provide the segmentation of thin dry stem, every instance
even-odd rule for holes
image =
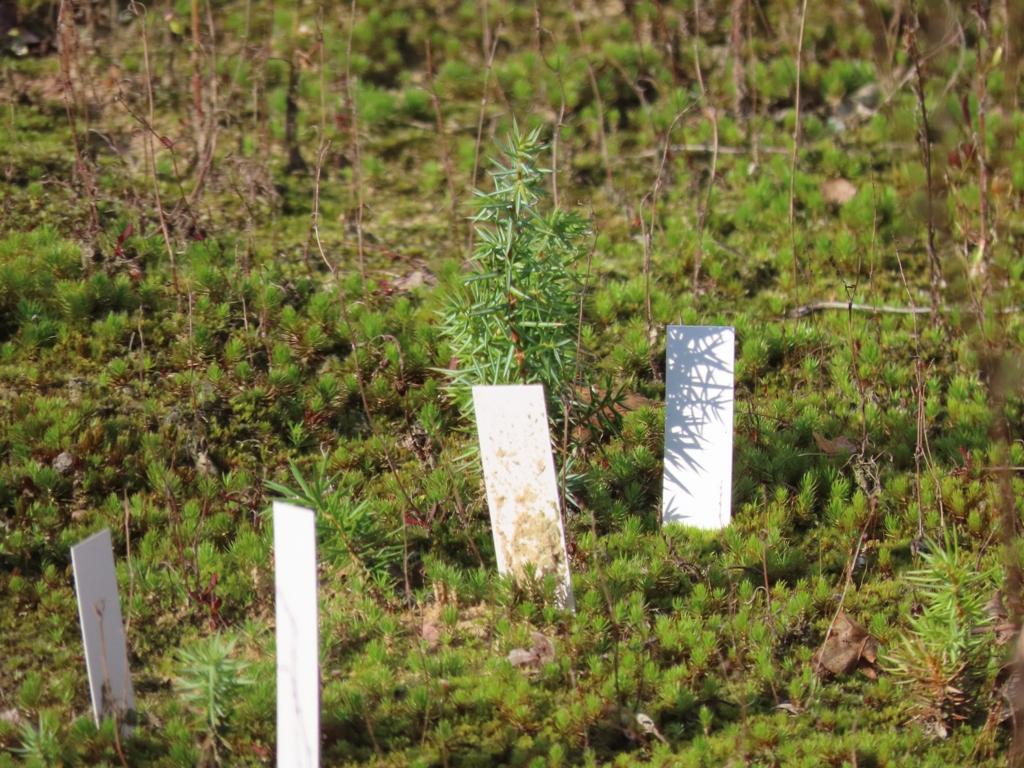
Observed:
[[[615,189],[604,124],[604,107],[595,73],[589,58],[584,50],[584,40],[579,19],[580,8],[578,0],[574,0],[574,7],[573,20],[577,38],[586,66],[598,114],[597,119],[600,149],[609,187],[614,194]]]
[[[192,191],[186,201],[186,205],[198,205],[205,187],[206,178],[213,168],[216,153],[218,130],[219,100],[218,79],[215,75],[209,79],[209,107],[206,117],[206,129],[201,132],[202,142],[197,137],[197,151],[199,155],[198,169]],[[211,4],[208,0],[206,7],[207,24],[209,33],[209,54],[211,69],[216,74],[217,66],[216,33]]]
[[[478,174],[480,151],[482,143],[483,126],[486,114],[486,106],[488,102],[488,96],[490,85],[490,78],[497,47],[504,24],[500,21],[493,35],[493,42],[489,48],[478,120],[474,152],[473,168],[470,180],[470,189],[475,188]],[[473,246],[474,228],[470,226],[470,231],[467,252],[471,254]],[[489,31],[485,26],[485,38],[491,39]]]
[[[708,106],[708,111],[711,117],[713,132],[712,162],[706,195],[703,205],[698,204],[697,239],[692,288],[694,298],[699,294],[699,277],[703,253],[703,237],[707,213],[709,208],[716,178],[718,157],[719,150],[718,145],[719,141],[717,111],[714,106]],[[708,92],[705,86],[701,69],[699,51],[700,39],[700,5],[699,0],[695,0],[696,29],[694,43],[695,69],[703,100],[708,103]]]
[[[201,44],[200,31],[199,0],[191,0],[192,49],[190,55],[193,65],[192,86],[195,114],[197,126],[203,115],[202,102]]]
[[[923,502],[921,488],[921,462],[924,461],[933,479],[940,515],[940,525],[945,533],[945,523],[942,487],[934,468],[927,433],[927,417],[925,403],[925,379],[916,314],[912,312],[914,325],[915,354],[914,354],[917,401],[917,416],[915,454],[915,487],[918,510],[918,539],[924,539]],[[912,309],[915,305],[912,294],[904,272],[899,250],[896,248],[896,255],[904,288]]]
[[[71,57],[77,49],[77,37],[71,0],[62,0],[58,12],[58,31],[61,41],[61,51],[60,60],[62,83],[61,90],[71,133],[77,162],[76,169],[80,177],[88,199],[91,225],[94,231],[100,231],[100,225],[98,209],[96,204],[92,178],[81,149],[75,116],[76,106],[73,110],[74,94],[74,84],[71,68]]]
[[[176,258],[170,238],[165,214],[162,202],[156,168],[155,148],[153,142],[154,130],[146,131],[146,145],[155,200],[159,217],[161,231],[169,256],[172,275],[173,288],[176,299],[180,299],[180,290],[176,265]],[[148,34],[145,11],[144,7],[132,0],[129,8],[136,16],[141,25],[149,115],[148,122],[152,127],[155,112],[153,90],[153,84],[148,43]]]
[[[660,0],[655,0],[655,4],[657,23],[657,30],[668,55],[672,78],[673,85],[678,86],[680,82],[678,63],[678,53],[672,36],[669,31],[665,16],[664,10]]]
[[[539,7],[535,3],[535,11],[537,15],[538,39],[538,53],[545,65],[556,77],[559,85],[560,95],[560,104],[558,116],[554,126],[551,149],[552,153],[552,189],[553,201],[555,208],[559,208],[558,165],[560,139],[567,107],[566,91],[561,68],[561,58],[559,57],[557,67],[552,66],[543,53],[543,48],[540,44],[539,32],[542,28],[540,24]],[[549,36],[554,37],[549,30],[543,29]]]
[[[566,487],[568,468],[568,448],[570,421],[570,416],[572,408],[572,401],[566,402],[567,398],[563,397],[563,431],[561,448],[562,464],[560,475],[560,508],[564,530],[569,530],[568,522],[565,518],[567,509],[566,500],[567,496]],[[593,246],[587,256],[587,266],[579,301],[579,308],[577,320],[577,334],[575,356],[575,364],[572,385],[572,397],[574,397],[580,377],[582,338],[583,333],[585,300],[589,285],[593,256],[595,248]]]
[[[839,599],[838,604],[820,647],[819,654],[825,648],[831,636],[839,616],[843,612],[845,605],[845,600],[852,582],[853,574],[862,549],[866,541],[869,528],[874,522],[875,513],[873,511],[864,524],[854,546],[845,568],[846,577],[843,589]],[[807,698],[805,702],[805,706],[809,705],[816,693],[819,680],[819,676],[815,675]]]
[[[374,420],[369,404],[365,379],[362,372],[359,352],[360,344],[357,338],[356,329],[349,316],[348,305],[340,278],[337,264],[328,258],[324,250],[320,234],[319,215],[320,183],[323,162],[330,145],[329,141],[324,144],[318,155],[315,172],[314,191],[314,235],[320,257],[333,277],[343,317],[349,336],[355,368],[356,379],[368,426],[381,447],[384,457],[398,489],[410,510],[415,511],[418,519],[423,519],[423,515],[407,490],[399,474],[388,447]],[[409,574],[409,553],[406,516],[403,512],[401,516],[401,525],[403,540],[403,572],[406,601],[412,601],[412,592]]]
[[[795,178],[801,132],[801,90],[802,60],[807,4],[807,0],[802,0],[799,25],[799,34],[796,55],[795,114],[791,163],[791,172],[789,196],[789,218],[790,234],[793,262],[793,288],[795,298],[799,304],[799,258],[797,249],[795,219]]]
[[[917,83],[916,91],[921,119],[919,130],[919,143],[921,148],[926,174],[926,217],[927,235],[926,244],[929,263],[929,273],[933,324],[937,319],[940,300],[940,290],[941,272],[935,246],[934,203],[934,194],[930,132],[927,107],[925,100],[925,85],[915,31],[911,30],[907,35],[907,47],[914,65]]]
[[[989,287],[988,255],[987,251],[989,232],[988,209],[987,196],[988,192],[986,135],[985,130],[985,104],[987,96],[987,83],[984,73],[983,53],[989,27],[980,12],[976,11],[978,31],[976,57],[977,118],[979,127],[973,138],[978,166],[979,190],[979,233],[975,263],[981,272],[983,280],[983,290],[987,295]]]
[[[732,0],[730,40],[732,49],[733,84],[735,91],[733,104],[735,113],[738,120],[742,110],[742,105],[745,94],[744,69],[743,62],[742,10],[745,0]]]
[[[668,158],[672,132],[685,113],[685,111],[676,115],[666,134],[666,143],[654,184],[648,193],[641,201],[639,215],[642,232],[643,256],[643,270],[645,281],[645,307],[647,323],[648,359],[654,381],[661,382],[662,378],[655,363],[654,354],[657,332],[654,322],[651,295],[651,268],[653,232],[657,216],[657,208],[658,196],[663,183],[664,173]],[[649,231],[644,216],[645,203],[651,212],[651,225]]]
[[[440,104],[433,73],[433,65],[429,37],[426,41],[426,68],[438,133],[438,143],[449,190],[449,201],[450,223],[454,233],[457,220],[456,207],[456,195],[454,179],[450,156],[446,138]]]
[[[363,223],[364,205],[364,194],[362,173],[361,150],[358,122],[359,114],[354,89],[354,83],[351,71],[352,47],[356,13],[356,0],[352,0],[350,10],[349,31],[346,54],[346,94],[350,113],[349,117],[352,148],[354,153],[352,181],[357,199],[356,224],[359,266],[365,300],[369,302],[369,292],[365,268]],[[320,230],[316,229],[317,238]]]

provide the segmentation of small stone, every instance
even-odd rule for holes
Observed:
[[[842,205],[853,199],[857,193],[857,187],[849,181],[843,178],[838,178],[822,182],[820,186],[820,190],[826,202],[832,205]]]
[[[875,83],[870,83],[861,87],[857,91],[845,98],[835,107],[834,116],[842,121],[858,121],[867,119],[874,115],[882,103],[884,96],[882,89]]]
[[[868,83],[857,90],[850,98],[857,106],[868,113],[872,113],[877,110],[881,103],[883,98],[883,91],[877,83]]]
[[[407,274],[401,276],[392,281],[392,286],[397,290],[401,290],[410,291],[421,287],[425,285],[431,287],[438,284],[438,280],[436,276],[429,268],[422,267],[413,270]]]
[[[525,666],[540,667],[555,660],[555,650],[552,641],[542,633],[534,631],[530,634],[533,644],[533,649],[516,648],[509,652],[508,661],[515,667]]]
[[[212,477],[219,474],[219,470],[217,466],[206,451],[199,451],[195,458],[195,465],[198,473],[203,476]]]
[[[645,713],[641,712],[636,712],[635,717],[636,723],[642,733],[648,736],[653,736],[664,743],[668,743],[664,736],[660,733],[651,717]]]
[[[531,665],[535,663],[537,659],[536,654],[531,650],[520,648],[515,648],[508,655],[508,660],[513,667],[517,667],[527,665]]]
[[[543,634],[535,631],[531,633],[531,638],[533,642],[533,651],[539,664],[543,665],[554,661],[556,655],[554,646],[551,640]]]
[[[72,469],[74,462],[74,457],[69,451],[64,451],[54,459],[52,466],[55,471],[61,474],[66,474]]]
[[[846,126],[843,120],[838,117],[833,116],[828,119],[827,123],[827,127],[830,132],[834,134],[840,134],[846,130]]]
[[[24,720],[17,708],[12,708],[7,710],[0,712],[0,721],[8,723],[16,727],[20,727],[24,724]]]
[[[441,641],[441,631],[436,625],[428,621],[424,621],[421,627],[421,636],[429,647],[434,647]]]
[[[67,389],[68,399],[73,403],[77,403],[81,402],[83,392],[86,386],[82,379],[73,377],[67,381]]]

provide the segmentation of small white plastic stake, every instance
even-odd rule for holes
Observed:
[[[279,768],[318,768],[320,759],[320,680],[319,669],[315,515],[311,510],[285,503],[273,502],[276,614],[277,686],[277,764]]]
[[[71,554],[93,712],[97,727],[107,715],[114,717],[124,735],[131,733],[135,705],[127,656],[126,642],[122,619],[110,530],[104,529],[71,548]]]
[[[731,522],[735,332],[731,326],[668,326],[667,331],[666,368],[665,447],[663,485],[663,525],[673,522],[704,529],[722,529]]]
[[[531,564],[537,575],[555,574],[558,584],[559,606],[574,611],[573,595],[543,388],[539,385],[473,386],[473,395],[486,490],[499,571],[521,578],[525,575],[524,565]]]

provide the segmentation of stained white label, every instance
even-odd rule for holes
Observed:
[[[311,510],[285,503],[273,502],[276,612],[277,691],[277,765],[281,768],[318,768],[320,755],[320,684],[318,646],[318,627],[315,516]]]
[[[106,716],[114,717],[121,726],[122,733],[128,733],[134,718],[135,703],[128,664],[126,641],[122,620],[110,530],[105,529],[71,547],[71,554],[93,712],[98,726]]]
[[[524,565],[531,564],[536,575],[555,574],[558,585],[558,599],[561,607],[574,611],[574,602],[543,388],[539,385],[474,386],[473,396],[485,483],[499,571],[521,578],[525,575]]]
[[[667,331],[667,358],[663,492],[663,523],[676,522],[703,529],[720,529],[728,525],[731,519],[733,440],[735,331],[731,326],[668,326]]]

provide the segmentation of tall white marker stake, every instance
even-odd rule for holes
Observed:
[[[668,326],[667,331],[667,359],[663,493],[663,523],[677,522],[702,529],[722,529],[731,521],[735,332],[731,326]]]
[[[273,502],[276,609],[277,693],[277,765],[281,768],[318,768],[320,757],[320,687],[318,645],[318,627],[315,516],[311,510],[285,503]]]
[[[574,602],[549,431],[543,387],[539,385],[473,386],[473,395],[485,482],[499,571],[522,578],[525,565],[532,564],[537,575],[555,574],[558,584],[558,600],[561,607],[574,611]]]
[[[134,719],[134,697],[128,665],[126,642],[121,613],[110,529],[105,529],[71,547],[71,554],[94,718],[98,726],[106,716],[114,716],[125,735],[130,732],[130,724]]]

